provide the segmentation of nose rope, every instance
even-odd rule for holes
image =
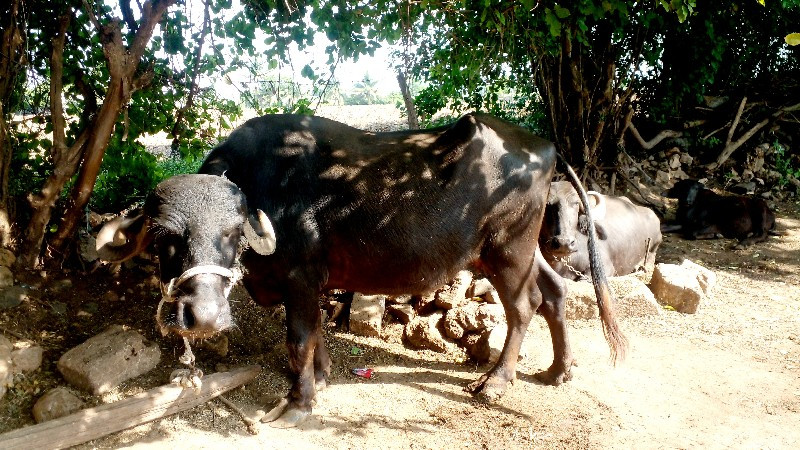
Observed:
[[[216,265],[200,265],[190,268],[182,273],[179,277],[173,278],[167,283],[161,283],[162,298],[158,305],[156,315],[156,320],[161,329],[162,335],[166,335],[168,330],[163,324],[161,317],[161,311],[164,303],[169,303],[177,301],[174,294],[182,284],[195,276],[203,274],[212,274],[222,276],[228,280],[226,288],[224,290],[224,296],[226,300],[239,276],[239,273],[227,268]]]
[[[222,276],[229,280],[226,290],[226,298],[236,274],[232,270],[216,265],[200,265],[191,268],[182,273],[180,276],[172,279],[167,283],[161,283],[162,294],[167,302],[171,302],[175,301],[173,293],[184,283],[195,276],[202,274],[213,274]]]

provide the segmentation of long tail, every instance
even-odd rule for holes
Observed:
[[[571,167],[559,153],[559,157],[565,166],[571,183],[578,193],[588,220],[588,246],[592,279],[605,338],[609,345],[611,353],[611,358],[614,364],[624,359],[627,351],[628,342],[617,323],[614,312],[614,301],[611,294],[604,268],[597,249],[594,223],[591,216],[591,211],[587,195],[579,179]]]

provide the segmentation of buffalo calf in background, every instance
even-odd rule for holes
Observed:
[[[721,236],[738,240],[740,248],[766,239],[769,234],[774,234],[775,216],[763,199],[740,196],[723,196],[715,193],[696,180],[680,180],[666,192],[666,197],[678,199],[678,207],[676,215],[676,224],[663,227],[662,231],[679,231],[688,239],[713,239]]]
[[[615,276],[630,274],[643,267],[653,266],[656,252],[662,240],[659,219],[651,209],[633,204],[627,197],[607,196],[590,190],[587,194],[593,204],[591,212],[599,241],[598,250],[608,275]],[[575,280],[585,277],[590,273],[586,216],[576,190],[568,181],[552,182],[539,241],[546,260],[562,277]]]

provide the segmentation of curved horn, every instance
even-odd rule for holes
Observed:
[[[96,249],[101,260],[120,262],[128,259],[136,255],[145,249],[152,239],[148,232],[147,219],[144,214],[140,213],[132,217],[124,216],[116,217],[104,225],[98,234],[96,240]]]
[[[606,201],[605,196],[595,191],[587,191],[587,196],[594,199],[594,205],[590,208],[592,208],[592,212],[593,220],[597,221],[603,219],[606,213]]]
[[[248,215],[248,219],[244,225],[244,234],[249,244],[253,250],[262,255],[268,255],[274,253],[276,246],[276,236],[272,225],[268,217],[262,210],[258,209],[255,215]]]

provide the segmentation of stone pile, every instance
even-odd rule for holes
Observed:
[[[367,296],[355,293],[350,309],[350,331],[356,335],[381,337],[385,313],[404,325],[404,338],[412,347],[448,353],[462,347],[471,357],[480,362],[495,362],[504,344],[507,332],[505,313],[496,291],[485,278],[476,279],[470,271],[461,271],[451,283],[430,294],[419,296]],[[643,273],[607,278],[615,300],[615,312],[618,317],[658,316],[665,307],[684,313],[695,313],[704,300],[710,296],[716,277],[714,272],[685,259],[681,265],[658,263],[651,277]],[[565,313],[568,320],[599,318],[594,288],[591,282],[565,280],[567,290]]]
[[[13,344],[8,339],[0,334],[0,399],[4,396],[8,388],[13,387],[16,375],[23,376],[38,369],[42,365],[43,357],[43,348],[23,342]]]
[[[112,326],[63,354],[57,364],[57,368],[71,388],[94,395],[106,393],[123,382],[152,370],[159,363],[161,352],[158,345],[147,340],[137,332],[121,326]],[[0,399],[4,395],[7,389],[14,386],[15,376],[21,376],[37,370],[42,366],[44,352],[42,348],[23,341],[13,344],[0,334]],[[37,423],[71,414],[83,408],[84,401],[67,386],[59,386],[43,394],[35,403],[32,413]]]

